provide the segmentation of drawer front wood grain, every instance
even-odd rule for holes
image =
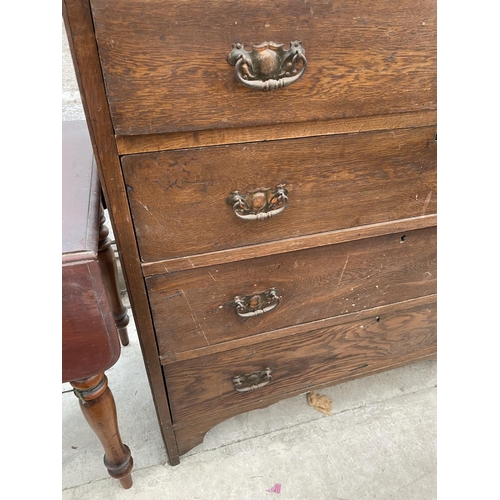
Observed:
[[[277,341],[265,342],[239,349],[164,366],[164,370],[174,422],[190,422],[202,419],[204,415],[238,413],[228,408],[241,407],[241,411],[251,410],[252,405],[269,399],[309,390],[317,386],[331,384],[389,368],[436,352],[436,303],[429,303],[385,315],[375,316],[360,321],[329,328],[317,330]],[[241,393],[236,391],[232,381],[233,377],[256,372],[270,367],[272,379],[269,384],[250,392]]]
[[[435,127],[422,128],[317,137],[132,155],[122,157],[122,165],[142,261],[149,262],[216,251],[300,236],[436,213],[436,154]],[[282,183],[288,191],[288,204],[281,214],[267,220],[251,221],[239,219],[227,201],[234,190],[244,194],[262,187],[274,189]]]
[[[251,0],[246,2],[203,0],[119,0],[91,0],[95,31],[113,123],[117,135],[133,135],[298,122],[404,112],[436,108],[436,0],[363,0],[356,2],[277,0],[266,2]],[[300,79],[288,87],[269,92],[251,90],[235,80],[235,68],[226,61],[233,44],[242,43],[248,46],[265,42],[283,43],[286,50],[292,40],[300,40],[305,50],[307,69]]]
[[[435,293],[436,287],[436,227],[300,251],[149,277],[146,281],[161,356],[167,356],[171,353],[187,351],[321,319],[336,316]],[[280,297],[279,305],[263,315],[247,318],[239,317],[233,300],[235,296],[251,296],[275,287]]]

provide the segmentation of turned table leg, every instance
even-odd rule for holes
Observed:
[[[129,339],[127,330],[127,326],[129,322],[129,318],[127,311],[122,302],[120,295],[118,283],[118,273],[116,261],[113,249],[111,246],[111,241],[108,237],[109,231],[105,223],[105,217],[103,208],[101,203],[100,210],[100,221],[98,251],[98,256],[102,271],[105,284],[107,289],[113,315],[119,334],[122,345],[125,346],[129,344]]]
[[[85,418],[101,442],[105,452],[104,463],[111,477],[118,479],[126,490],[132,486],[132,478],[130,474],[133,467],[133,461],[130,450],[122,441],[118,429],[115,401],[107,383],[107,377],[102,373],[88,378],[71,382],[76,396],[80,399],[80,407]]]

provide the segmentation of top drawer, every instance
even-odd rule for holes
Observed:
[[[355,2],[276,0],[269,2],[250,0],[246,2],[203,0],[91,0],[94,23],[107,93],[115,131],[119,135],[129,135],[248,126],[383,114],[436,108],[436,0],[362,0]],[[233,44],[242,43],[247,47],[265,42],[283,43],[286,50],[294,40],[301,40],[307,62],[306,70],[300,78],[289,86],[270,92],[251,89],[236,81],[234,68],[227,59]]]

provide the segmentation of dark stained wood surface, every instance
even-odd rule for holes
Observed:
[[[97,222],[100,198],[100,189],[97,169],[93,167],[93,152],[85,120],[62,122],[62,247],[63,261],[80,260],[87,258],[92,258],[97,255],[98,239]]]
[[[304,392],[326,383],[331,384],[373,372],[378,369],[388,369],[404,360],[436,354],[436,302],[428,303],[384,315],[375,315],[360,321],[314,331],[282,339],[255,344],[247,347],[183,362],[169,364],[164,367],[174,422],[183,422],[189,425],[203,420],[206,414],[234,414],[251,409],[252,405],[279,396],[284,397],[293,392]],[[269,385],[248,393],[237,393],[233,386],[232,377],[260,370],[270,366],[273,378]]]
[[[94,23],[115,132],[120,136],[310,121],[436,109],[436,4],[434,0],[364,0],[353,2],[275,0],[271,2],[252,0],[245,2],[201,0],[151,0],[145,3],[141,0],[91,0]],[[226,61],[233,43],[257,44],[266,41],[283,42],[288,49],[290,40],[302,40],[308,63],[305,74],[289,87],[271,92],[251,90],[236,82],[233,67]]]
[[[335,230],[436,213],[436,157],[435,126],[413,129],[328,136],[133,155],[122,157],[122,165],[142,260],[148,262],[170,258],[215,251]],[[265,221],[244,221],[237,218],[227,200],[233,191],[245,193],[261,187],[274,188],[279,184],[287,185],[289,203],[283,213]]]
[[[129,338],[127,328],[129,321],[127,310],[122,301],[118,280],[118,270],[114,250],[111,245],[111,240],[108,236],[110,231],[105,224],[106,219],[103,208],[101,203],[99,214],[99,229],[98,258],[107,290],[114,319],[120,338],[122,345],[126,346],[129,345]]]
[[[80,399],[80,406],[85,417],[104,447],[105,453],[105,464],[111,476],[119,479],[124,488],[130,488],[132,484],[131,472],[133,465],[130,449],[122,443],[118,427],[115,403],[103,372],[115,364],[120,355],[120,342],[108,294],[110,290],[105,283],[108,277],[101,269],[98,259],[101,241],[99,237],[101,221],[99,210],[101,198],[101,191],[87,127],[84,121],[62,122],[62,188],[63,194],[62,213],[63,217],[62,238],[62,381],[71,383]]]
[[[120,343],[98,261],[96,260],[63,265],[62,272],[62,381],[66,382],[95,375],[106,370],[115,364],[120,355]]]
[[[89,2],[88,0],[63,0],[63,17],[86,118],[99,171],[100,178],[123,267],[123,271],[144,357],[146,370],[151,387],[155,406],[170,463],[174,465],[179,463],[179,456],[172,428],[169,407],[144,283],[127,199],[109,111],[96,42]]]
[[[101,442],[105,452],[104,463],[111,477],[118,479],[124,488],[128,489],[132,487],[132,479],[131,472],[133,468],[133,460],[129,447],[122,442],[118,426],[115,400],[109,388],[106,375],[101,374],[81,380],[72,381],[72,385],[80,399],[80,408],[86,420]]]
[[[106,370],[115,364],[120,354],[120,344],[101,270],[97,259],[98,251],[100,188],[96,166],[93,162],[90,138],[84,121],[62,123],[62,314],[62,374],[63,382],[70,381],[95,375]]]
[[[278,329],[435,293],[436,287],[436,227],[307,250],[287,253],[240,262],[146,278],[161,356],[198,348]],[[264,315],[244,320],[237,315],[231,302],[236,295],[244,296],[265,291],[276,286],[282,298],[279,306]]]

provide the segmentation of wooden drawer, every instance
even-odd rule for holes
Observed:
[[[433,300],[423,299],[416,305],[400,305],[400,310],[384,313],[377,313],[359,320],[266,342],[257,343],[241,348],[165,365],[164,370],[174,424],[180,421],[191,422],[206,418],[207,414],[225,413],[225,419],[228,414],[246,411],[259,402],[309,390],[314,387],[331,384],[371,373],[413,360],[434,354],[436,350],[436,305]],[[270,383],[252,392],[237,392],[232,381],[233,377],[257,372],[267,368],[272,370]]]
[[[142,261],[148,262],[227,249],[316,233],[436,213],[436,154],[435,127],[327,136],[268,142],[243,144],[123,156],[122,166]],[[288,190],[288,204],[280,215],[261,221],[249,221],[238,218],[228,201],[233,190],[245,194],[261,187],[274,189],[281,184]]]
[[[276,0],[269,2],[250,0],[246,2],[203,0],[120,0],[91,0],[94,26],[114,129],[119,136],[298,122],[436,109],[436,4],[434,0],[363,0],[355,2]],[[249,47],[266,41],[285,44],[285,50],[293,40],[301,40],[308,66],[303,75],[288,87],[269,92],[251,89],[236,81],[235,68],[226,61],[234,43],[242,43]]]
[[[160,353],[161,357],[175,359],[175,353],[209,346],[274,330],[435,293],[436,281],[436,227],[414,231],[265,257],[244,261],[154,276],[146,279]],[[235,296],[248,296],[267,291],[274,287],[281,298],[278,305],[265,314],[248,318],[239,317],[233,302]],[[266,307],[274,306],[277,301],[271,297]]]
[[[172,466],[213,425],[237,413],[262,406],[299,392],[410,363],[435,353],[435,307],[429,305],[436,291],[436,0],[360,0],[352,3],[321,0],[226,1],[222,0],[63,0],[63,13],[108,208],[111,214],[163,437]],[[235,392],[231,378],[269,367],[273,370],[272,383],[251,394]],[[291,85],[269,92],[248,88],[251,81],[281,88],[282,75],[272,75],[282,49],[292,48],[297,59],[288,69]],[[247,217],[236,207],[246,198],[255,207],[269,204],[274,217]],[[263,74],[228,56],[235,50],[258,60]],[[256,306],[260,299],[266,314],[245,310],[245,297]],[[247,80],[237,77],[247,71]]]

